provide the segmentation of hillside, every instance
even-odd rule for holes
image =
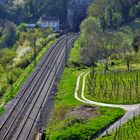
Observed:
[[[25,137],[24,130],[43,139],[52,140],[90,140],[94,139],[119,140],[125,140],[140,139],[139,131],[140,117],[140,36],[140,0],[0,0],[0,107],[0,116],[6,111],[16,99],[21,109],[17,107],[13,109],[17,114],[13,112],[13,116],[9,115],[13,121],[7,121],[10,127],[7,124],[3,129],[8,135],[6,137],[16,134],[16,130],[20,129],[21,134]],[[58,25],[60,20],[60,32],[54,32],[54,26],[41,26],[27,23],[36,23],[41,16],[45,19],[40,22],[44,25],[46,20],[46,25],[55,25],[54,19],[56,18]],[[22,94],[17,94],[23,86]],[[27,79],[32,72],[32,77],[26,82]],[[1,130],[0,136],[6,135]],[[64,33],[66,34],[59,38],[61,33]],[[31,121],[32,125],[25,123]],[[21,121],[25,122],[23,127],[21,122]],[[41,57],[46,54],[41,61]],[[65,33],[67,30],[71,32]],[[23,132],[20,128],[24,128]],[[23,85],[25,81],[25,88]],[[24,97],[19,98],[20,95]]]
[[[140,11],[140,2],[137,0],[94,0],[88,10],[88,15],[82,23],[80,27],[80,34],[78,39],[72,49],[64,74],[59,84],[58,92],[57,92],[55,100],[54,112],[49,126],[46,130],[46,137],[50,140],[58,139],[65,140],[77,139],[81,140],[94,139],[102,134],[102,130],[107,133],[105,140],[136,139],[140,139],[139,133],[138,123],[140,119],[136,120],[135,118],[128,122],[125,126],[121,128],[120,125],[134,117],[138,108],[134,110],[131,104],[139,104],[140,102],[140,63],[140,21],[139,17]],[[108,134],[107,128],[112,131],[111,127],[108,126],[113,122],[107,123],[107,119],[111,117],[115,114],[113,111],[106,117],[102,119],[98,116],[83,120],[82,115],[82,109],[86,112],[86,108],[82,108],[85,104],[89,107],[97,105],[114,107],[128,104],[132,110],[127,114],[132,113],[133,115],[124,116],[122,120],[118,121],[110,119],[119,124],[114,125],[114,133]],[[100,124],[104,124],[107,126],[100,126]],[[124,127],[128,124],[128,128]],[[88,111],[89,114],[87,116],[92,113]]]
[[[6,19],[8,19],[13,21],[17,23],[19,23],[25,21],[33,21],[39,18],[42,14],[46,14],[55,16],[59,16],[62,21],[65,21],[66,19],[66,13],[67,15],[66,9],[67,1],[65,0],[24,0],[26,1],[20,0],[21,1],[15,0],[3,0],[0,2],[0,6],[4,8],[1,8],[0,10],[1,16],[0,14],[0,19],[3,19],[2,15]],[[5,14],[2,14],[3,13]]]

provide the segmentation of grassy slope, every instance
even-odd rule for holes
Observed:
[[[6,103],[10,100],[17,94],[20,89],[31,73],[32,72],[33,72],[35,68],[34,64],[35,62],[33,61],[24,71],[17,81],[18,82],[14,83],[13,87],[8,89],[6,93],[4,95],[0,100],[0,106],[4,103]],[[54,42],[55,41],[50,41],[50,43],[45,47],[41,50],[36,58],[36,62],[39,62],[41,59],[43,55],[44,55]],[[3,112],[4,111],[2,107],[0,108],[0,112]]]
[[[124,36],[124,38],[128,41],[126,42],[131,42],[131,41],[134,36],[135,32],[137,32],[140,28],[140,19],[136,19],[136,20],[132,22],[127,25],[123,26],[120,28],[114,31],[117,33],[118,31],[118,33],[122,33]],[[133,96],[137,96],[136,95],[132,96],[134,97],[132,100],[131,102],[128,98],[130,97],[128,97],[126,101],[123,101],[122,96],[118,96],[121,98],[116,101],[117,100],[111,100],[108,98],[101,98],[103,99],[98,98],[98,95],[97,97],[93,97],[89,95],[88,94],[88,89],[86,86],[86,97],[90,98],[89,99],[103,102],[110,103],[125,104],[129,104],[138,103],[139,101],[135,99],[138,98]],[[119,60],[116,64],[116,65],[108,67],[110,68],[108,69],[115,71],[113,70],[120,71],[120,70],[123,71],[121,70],[126,71],[127,69],[127,67],[122,60]],[[140,63],[136,62],[131,62],[130,66],[132,70],[140,70]],[[110,93],[109,96],[110,98]],[[127,79],[126,77],[125,79]]]
[[[111,122],[116,118],[120,116],[124,113],[123,111],[119,109],[115,109],[105,108],[104,107],[100,108],[100,110],[101,116],[99,117],[90,119],[85,122],[77,123],[76,122],[69,125],[68,124],[72,122],[75,118],[68,117],[64,117],[66,113],[77,106],[81,105],[83,103],[80,103],[74,99],[74,93],[76,82],[77,76],[84,70],[80,70],[73,68],[66,68],[62,78],[59,84],[59,88],[55,101],[53,118],[48,128],[47,129],[47,138],[52,140],[59,139],[71,139],[69,140],[76,139],[87,139],[87,137],[93,135],[99,130],[107,125]],[[80,56],[80,47],[76,41],[74,49],[72,49],[70,57],[68,62],[70,66],[79,66],[81,65]],[[127,26],[122,27],[119,31],[120,32],[128,34],[128,37],[126,37],[129,41],[133,35],[133,31],[137,29],[140,29],[140,24],[139,20],[136,20],[135,23],[131,23]],[[120,64],[124,70],[126,67],[124,64]],[[115,70],[116,69],[121,66],[116,66]],[[133,66],[137,68],[137,65],[136,67],[134,63]],[[86,89],[87,91],[87,86]]]
[[[81,59],[80,53],[81,49],[79,43],[78,45],[78,41],[76,41],[73,48],[72,48],[68,62],[69,66],[73,66],[71,67],[76,66],[81,66],[81,61],[80,57]]]
[[[98,111],[98,112],[100,115],[99,117],[95,118],[91,118],[87,120],[81,121],[82,120],[78,117],[74,116],[69,116],[65,117],[66,114],[73,109],[78,106],[82,105],[83,103],[78,102],[74,97],[74,93],[76,84],[77,76],[82,72],[86,70],[79,70],[75,68],[66,68],[59,84],[58,92],[56,98],[55,97],[54,113],[50,125],[49,123],[49,127],[47,129],[47,138],[51,140],[53,140],[60,139],[58,140],[68,139],[72,140],[73,139],[83,139],[83,140],[93,136],[96,132],[105,127],[118,118],[124,114],[124,111],[120,109],[116,109],[108,108],[101,107]]]

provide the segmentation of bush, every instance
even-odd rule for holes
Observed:
[[[0,107],[0,117],[4,111],[4,108],[2,107]]]
[[[19,77],[22,73],[22,72],[21,68],[13,68],[15,69],[11,69],[13,70],[9,72],[7,76],[7,80],[9,81],[7,81],[9,85],[10,84],[11,85],[16,82]]]
[[[13,59],[14,58],[16,54],[13,50],[6,48],[1,50],[0,51],[0,59],[1,57],[0,61],[0,65],[1,63],[4,67],[5,66],[9,63],[10,63],[11,59],[12,61]]]
[[[0,90],[0,97],[2,97],[6,91],[6,90],[8,87],[8,85],[3,85]]]
[[[29,66],[29,65],[31,62],[31,58],[27,57],[25,57],[21,59],[20,62],[17,63],[17,67],[21,67],[19,68],[24,69],[28,66]]]

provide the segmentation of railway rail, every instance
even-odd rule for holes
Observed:
[[[27,83],[23,87],[20,93],[16,98],[16,101],[6,115],[4,116],[2,121],[0,125],[0,136],[1,140],[29,140],[33,137],[32,133],[35,128],[35,126],[39,117],[41,113],[41,111],[44,105],[49,99],[49,95],[51,92],[59,74],[62,72],[64,64],[68,54],[68,52],[73,43],[73,41],[77,38],[78,34],[69,34],[66,36],[64,36],[59,39],[49,50],[44,56],[38,65],[35,71],[27,81]]]

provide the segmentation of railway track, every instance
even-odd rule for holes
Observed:
[[[66,36],[61,37],[52,47],[46,54],[38,65],[35,71],[32,75],[28,80],[26,85],[23,88],[20,93],[16,98],[16,101],[9,111],[4,117],[2,122],[0,125],[0,136],[1,140],[27,140],[32,139],[32,133],[35,127],[37,121],[41,113],[41,110],[48,99],[51,92],[59,74],[62,71],[65,60],[67,56],[67,53],[71,46],[72,46],[73,40],[77,38],[77,34],[69,34],[66,38]],[[66,42],[67,39],[67,44]]]

